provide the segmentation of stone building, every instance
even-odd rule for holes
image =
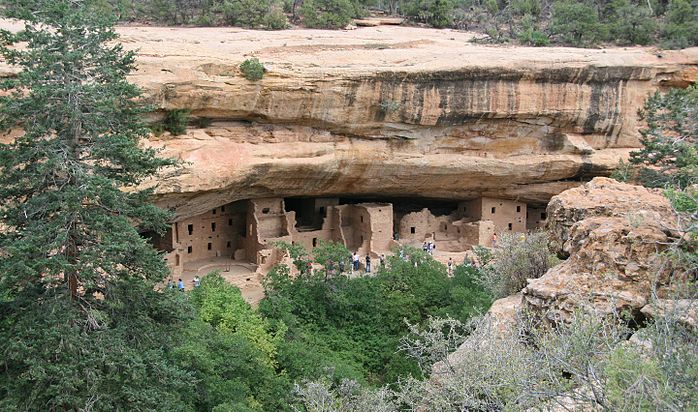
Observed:
[[[519,232],[525,232],[527,222],[526,217],[527,205],[525,203],[512,200],[484,197],[460,203],[459,205],[459,211],[465,216],[475,220],[491,220],[494,224],[494,228],[497,233],[506,231]]]
[[[394,244],[392,239],[393,217],[392,205],[385,203],[365,203],[340,205],[338,199],[329,198],[305,199],[261,198],[227,204],[200,215],[176,222],[164,237],[154,239],[155,246],[168,252],[166,258],[174,276],[180,276],[188,265],[194,270],[212,260],[222,261],[226,260],[252,263],[265,269],[282,259],[273,245],[279,241],[303,245],[308,251],[317,246],[320,241],[341,242],[352,251],[375,256],[389,251]]]
[[[457,207],[448,214],[437,215],[426,206],[422,210],[397,214],[392,203],[367,202],[343,204],[336,198],[263,198],[229,203],[197,216],[175,222],[164,237],[152,239],[157,247],[168,252],[166,258],[174,276],[181,276],[185,271],[194,272],[215,262],[222,264],[237,262],[253,265],[261,274],[284,257],[274,246],[279,241],[302,245],[309,251],[323,241],[341,242],[352,252],[375,257],[388,252],[399,243],[393,237],[394,232],[401,243],[420,245],[425,241],[435,242],[440,250],[451,252],[465,252],[475,245],[490,246],[493,233],[504,231],[522,232],[540,226],[545,218],[545,209],[535,208],[528,209],[525,203],[509,200],[484,197],[457,203]]]

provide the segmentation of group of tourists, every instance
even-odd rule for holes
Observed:
[[[433,256],[434,250],[436,247],[435,243],[431,242],[432,241],[426,242],[426,240],[423,244],[422,248],[425,253],[429,253],[428,254]]]
[[[182,292],[186,291],[185,290],[185,285],[184,281],[180,278],[179,278],[176,285],[178,290]],[[196,288],[200,287],[201,283],[201,279],[197,274],[192,281],[193,287]],[[172,290],[175,286],[171,278],[168,281],[167,288]]]
[[[361,260],[358,254],[358,252],[354,252],[352,256],[352,268],[353,272],[357,272],[360,270]],[[365,257],[365,273],[368,274],[372,272],[371,258],[368,253]],[[386,262],[384,253],[379,256],[379,263],[380,267],[384,267]],[[340,265],[340,271],[343,271],[343,265]]]

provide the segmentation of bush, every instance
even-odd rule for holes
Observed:
[[[286,16],[281,8],[277,7],[273,7],[269,13],[264,17],[264,27],[270,30],[279,30],[286,29],[289,25]]]
[[[698,6],[688,0],[671,0],[666,15],[666,24],[664,27],[662,35],[663,45],[668,48],[686,48],[694,45],[698,45]]]
[[[503,233],[498,237],[497,245],[494,251],[492,260],[483,267],[480,274],[480,284],[496,299],[508,296],[517,293],[527,285],[527,279],[540,278],[555,262],[555,257],[549,252],[547,235],[541,231],[529,234]]]
[[[657,26],[648,8],[632,4],[627,0],[618,0],[613,4],[617,5],[610,20],[610,36],[609,40],[622,44],[636,44],[645,45],[650,43],[656,30]]]
[[[255,27],[261,24],[263,15],[264,15],[268,1],[263,0],[259,1],[251,0],[225,0],[218,5],[217,9],[222,12],[225,23],[232,25],[236,25],[244,27]]]
[[[415,0],[406,6],[406,14],[414,18],[418,21],[423,22],[438,28],[448,27],[452,24],[452,20],[454,5],[453,1],[449,0]]]
[[[224,20],[227,24],[253,28],[262,27],[275,30],[286,28],[287,24],[287,19],[276,3],[272,0],[225,0],[216,8],[223,13]]]
[[[310,28],[331,29],[337,29],[344,28],[355,14],[355,6],[348,0],[305,0],[299,11],[301,17],[305,26]]]
[[[553,15],[551,25],[551,30],[552,34],[557,36],[562,42],[578,47],[583,46],[590,46],[605,38],[606,29],[599,21],[598,13],[596,9],[586,4],[574,1],[565,0],[561,2],[556,2],[553,6]]]
[[[550,45],[550,41],[547,35],[536,28],[535,22],[533,16],[527,13],[522,20],[522,30],[518,33],[518,38],[521,43],[538,47]]]
[[[175,109],[167,112],[164,120],[163,121],[163,129],[169,132],[173,135],[180,135],[185,133],[188,124],[190,111],[183,109]]]
[[[240,64],[239,68],[245,78],[251,81],[256,81],[262,79],[265,71],[264,67],[257,58],[251,58],[246,60],[241,64]]]

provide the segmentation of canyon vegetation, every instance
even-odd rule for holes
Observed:
[[[698,307],[696,303],[698,221],[698,91],[691,51],[668,55],[669,62],[628,65],[647,57],[640,51],[610,69],[606,66],[540,69],[470,67],[451,71],[423,67],[414,72],[356,72],[339,79],[312,71],[282,75],[256,58],[246,58],[244,67],[193,62],[203,82],[142,80],[151,70],[163,77],[189,70],[187,64],[162,65],[120,43],[114,26],[118,19],[178,24],[229,24],[284,29],[289,14],[309,26],[340,28],[372,6],[434,25],[486,30],[491,40],[590,45],[606,42],[684,47],[696,44],[696,4],[684,0],[629,2],[512,1],[368,3],[328,0],[283,3],[55,0],[5,0],[2,15],[21,22],[20,30],[0,30],[3,70],[0,99],[0,393],[1,411],[513,411],[524,410],[685,411],[698,409]],[[302,245],[305,206],[299,195],[381,195],[394,201],[430,189],[432,210],[443,209],[445,192],[495,213],[494,198],[518,210],[534,204],[547,229],[527,232],[524,216],[453,262],[437,260],[432,249],[397,242],[393,233],[379,232],[391,252],[353,272],[351,243],[310,238],[312,248]],[[238,249],[260,262],[278,258],[262,279],[263,294],[253,306],[221,272],[214,269],[188,290],[167,284],[173,263],[154,247],[178,223],[205,213],[219,213],[238,200],[251,200],[238,238],[250,239],[263,225],[246,227],[248,220],[300,221],[296,240]],[[364,224],[362,210],[392,214],[392,204],[367,202],[326,205]],[[400,217],[433,219],[448,234],[471,223],[432,213],[426,207]],[[214,152],[250,168],[236,169],[223,162],[219,175],[209,174]],[[528,107],[516,82],[541,93],[540,107]],[[479,134],[519,136],[527,146],[496,142]],[[621,119],[638,99],[643,102],[638,121]],[[506,162],[512,152],[533,152],[533,158]],[[274,157],[265,144],[289,144]],[[312,89],[336,80],[346,89]],[[491,115],[490,98],[508,108]],[[331,110],[364,104],[365,112]],[[450,140],[454,135],[472,145],[462,148]],[[635,126],[640,124],[637,148],[631,144]],[[335,150],[354,160],[331,158]],[[400,229],[414,235],[417,224]],[[621,164],[620,153],[633,153]]]

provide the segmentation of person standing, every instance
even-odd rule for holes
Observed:
[[[353,265],[353,271],[358,271],[359,269],[360,263],[360,259],[356,251],[353,255],[352,257]]]
[[[385,268],[385,255],[383,254],[381,254],[379,258],[380,269],[381,268]]]
[[[185,286],[183,280],[180,278],[179,277],[177,285],[179,290],[183,292],[185,290]]]
[[[452,276],[453,270],[453,261],[451,257],[449,257],[449,259],[447,263],[448,273],[449,277]]]
[[[365,260],[365,273],[367,273],[367,274],[371,272],[371,259],[369,255],[367,253]]]
[[[201,283],[201,280],[197,274],[192,281],[195,288],[196,288],[200,287]]]

